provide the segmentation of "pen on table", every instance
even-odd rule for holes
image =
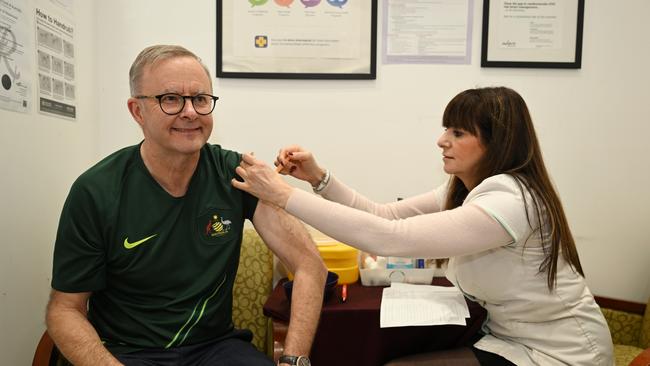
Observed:
[[[346,302],[347,298],[347,284],[343,284],[342,286],[341,295],[341,300],[344,304]]]

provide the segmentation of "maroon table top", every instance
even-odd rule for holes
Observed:
[[[486,317],[486,311],[474,302],[467,300],[470,313],[466,326],[450,325],[380,328],[380,309],[383,287],[367,287],[357,283],[347,285],[347,300],[344,304],[340,298],[341,286],[337,286],[335,294],[324,303],[319,324],[312,348],[311,359],[314,366],[336,365],[373,366],[381,365],[392,359],[405,355],[455,347],[471,344]],[[271,294],[264,306],[264,314],[276,320],[289,322],[290,304],[285,295],[281,280]],[[448,280],[442,277],[433,279],[432,285],[451,286]]]

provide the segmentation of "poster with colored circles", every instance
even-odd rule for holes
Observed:
[[[377,0],[223,0],[217,4],[217,57],[217,77],[298,78],[371,79],[375,76],[376,56]]]
[[[322,3],[326,3],[332,6],[339,7],[343,7],[349,0],[328,0],[324,1],[318,0],[272,0],[247,0],[253,6],[261,6],[265,5],[269,3],[274,3],[278,5],[278,6],[290,8],[292,4],[297,3],[304,5],[306,8],[320,6],[322,1]]]

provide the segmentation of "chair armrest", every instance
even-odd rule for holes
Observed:
[[[54,348],[54,344],[46,330],[42,336],[36,348],[34,356],[32,366],[45,366],[50,364],[51,355]]]
[[[650,364],[650,348],[647,348],[641,353],[636,357],[632,361],[629,366],[649,366]]]
[[[283,354],[284,350],[284,344],[288,329],[288,324],[285,322],[277,320],[273,320],[273,359],[276,364],[279,358]]]

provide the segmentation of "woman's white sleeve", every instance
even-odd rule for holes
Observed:
[[[471,254],[512,243],[512,238],[498,222],[481,208],[472,204],[465,205],[452,210],[417,215],[402,219],[392,220],[377,216],[373,214],[326,200],[307,192],[294,188],[286,207],[287,211],[320,231],[335,239],[370,253],[385,256],[440,258]]]
[[[377,203],[360,194],[332,176],[329,183],[320,195],[328,200],[340,203],[340,204],[370,213],[374,215],[389,219],[400,219],[428,213],[437,212],[441,210],[441,192],[444,190],[441,188],[399,201],[383,204]]]

